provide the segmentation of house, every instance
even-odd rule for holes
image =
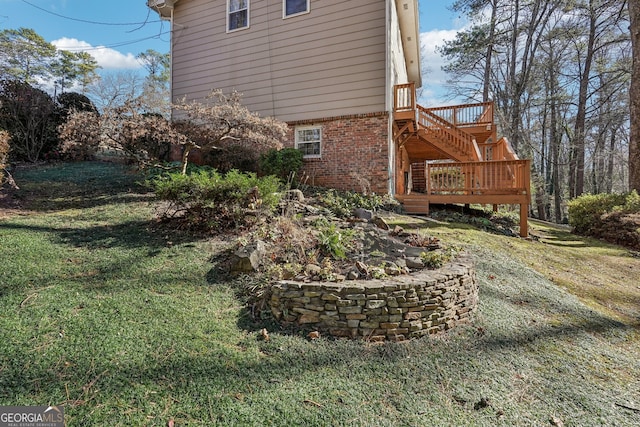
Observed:
[[[171,90],[173,98],[203,99],[214,87],[227,92],[237,90],[243,94],[243,103],[252,111],[287,122],[290,128],[289,143],[304,152],[303,172],[307,183],[340,189],[394,194],[410,211],[428,212],[429,203],[519,203],[526,222],[528,188],[516,173],[527,165],[501,165],[487,172],[480,166],[459,166],[465,164],[492,161],[517,161],[505,140],[498,148],[489,104],[456,110],[423,109],[415,101],[415,90],[421,86],[421,72],[417,0],[148,0],[147,4],[172,25],[171,56]],[[426,161],[448,159],[457,166],[433,166]],[[451,114],[476,114],[465,122],[452,120]],[[435,188],[432,175],[446,179],[447,185]],[[501,190],[492,187],[509,186],[507,198],[499,198]],[[449,196],[436,200],[435,195]]]

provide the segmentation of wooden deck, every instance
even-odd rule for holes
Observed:
[[[411,83],[395,86],[394,107],[394,137],[397,153],[396,197],[404,206],[406,212],[428,214],[430,204],[490,204],[496,207],[500,204],[520,204],[520,236],[528,236],[527,214],[530,201],[530,160],[520,160],[505,138],[497,139],[494,121],[493,103],[469,104],[436,108],[424,108],[416,103],[415,86]]]

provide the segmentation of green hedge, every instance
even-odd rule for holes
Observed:
[[[625,213],[635,213],[640,212],[640,197],[635,190],[630,193],[624,194],[586,194],[578,197],[568,202],[569,223],[577,234],[593,234],[594,230],[600,228],[604,220],[603,215],[614,212]]]
[[[294,148],[283,148],[285,149],[278,150],[272,149],[262,155],[259,162],[261,173],[278,176],[283,182],[286,182],[296,175],[303,165],[303,152]]]
[[[260,211],[264,213],[271,213],[280,201],[280,182],[275,176],[257,177],[255,173],[243,173],[234,169],[222,175],[214,169],[203,168],[186,175],[178,173],[171,173],[157,176],[151,180],[151,185],[158,197],[162,200],[170,202],[164,216],[184,218],[193,228],[223,229],[245,224],[248,218],[247,212],[252,212],[251,218],[256,218],[255,211]]]

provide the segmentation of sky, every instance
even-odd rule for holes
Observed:
[[[0,30],[24,27],[33,29],[46,40],[61,49],[86,51],[94,56],[105,73],[122,70],[137,70],[143,68],[136,59],[136,55],[149,49],[164,52],[169,52],[170,26],[166,21],[160,21],[156,13],[147,8],[145,0],[0,0]],[[453,0],[419,0],[421,40],[423,51],[423,63],[427,65],[423,71],[423,85],[421,101],[426,107],[445,103],[442,87],[446,77],[440,68],[444,62],[435,51],[435,46],[455,36],[456,31],[464,26],[464,21],[447,9]]]

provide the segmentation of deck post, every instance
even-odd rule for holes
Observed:
[[[520,204],[520,237],[528,237],[528,204],[524,203],[526,204]]]

